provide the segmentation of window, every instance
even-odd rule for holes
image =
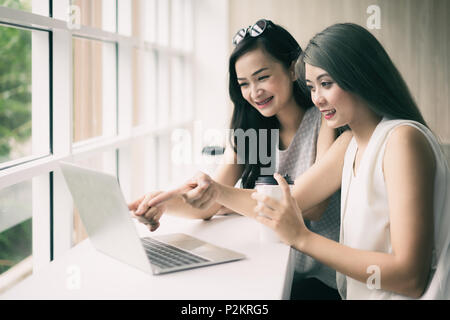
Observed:
[[[147,126],[155,126],[156,122],[157,107],[157,93],[158,84],[156,80],[157,76],[156,71],[156,54],[154,50],[147,51],[140,49],[133,49],[132,73],[133,89],[133,126],[137,127],[142,125]]]
[[[5,189],[0,192],[0,205],[2,209],[0,214],[1,218],[0,233],[0,292],[4,291],[13,284],[15,283],[18,278],[22,278],[31,274],[32,268],[32,229],[31,182],[27,182],[18,184]],[[15,276],[11,270],[16,269],[19,264],[22,266]]]
[[[58,165],[60,161],[66,161],[112,174],[118,178],[126,199],[130,200],[147,191],[165,187],[182,169],[178,168],[176,172],[170,167],[172,131],[180,126],[188,130],[193,127],[192,56],[193,0],[0,0],[0,290],[6,290],[32,272],[46,265],[86,238],[84,227]]]
[[[190,1],[184,0],[172,0],[172,4],[171,7],[172,11],[171,20],[171,47],[188,52],[192,50],[193,46],[193,33],[192,4]]]
[[[169,20],[169,14],[170,2],[165,0],[157,0],[156,7],[157,11],[157,21],[156,36],[156,40],[159,45],[167,47],[169,44],[169,36],[170,32],[169,25],[170,21]]]
[[[111,32],[116,32],[116,5],[115,0],[103,0],[99,1],[85,0],[69,0],[72,7],[73,13],[79,15],[79,21],[81,25],[87,26]]]
[[[116,66],[115,45],[110,43],[80,38],[73,38],[73,58],[74,64],[73,77],[73,95],[74,99],[73,104],[74,108],[73,119],[73,141],[77,142],[91,138],[106,136],[111,136],[116,134],[116,122],[115,118],[116,108],[116,91],[115,70]]]
[[[47,174],[8,187],[0,190],[0,293],[5,291],[19,281],[25,278],[31,274],[33,269],[34,260],[38,261],[41,255],[46,253],[46,241],[49,237],[48,232],[50,226],[42,226],[38,219],[48,217],[49,213],[49,201],[48,192],[42,190],[41,187],[48,187],[49,178]],[[36,249],[40,252],[34,257],[34,251]],[[44,209],[45,212],[37,212],[38,208]],[[47,235],[42,237],[43,233],[47,233]]]
[[[193,89],[192,82],[192,73],[190,68],[191,64],[184,56],[176,56],[172,58],[171,65],[171,88],[172,120],[178,123],[185,122],[192,118],[193,114],[192,113],[193,109],[192,100]]]
[[[155,138],[151,137],[143,137],[133,141],[129,146],[121,148],[120,152],[130,154],[133,165],[131,169],[131,186],[130,195],[131,199],[136,199],[151,190],[156,190],[157,187],[161,185],[157,179],[157,165],[149,166],[146,164],[151,163],[156,164],[157,162],[155,148]],[[142,179],[143,175],[147,179]]]
[[[32,203],[32,186],[31,181],[27,181],[9,187],[4,189],[0,192],[1,219],[0,230],[0,292],[11,284],[6,273],[13,267],[25,260],[29,261],[32,254]],[[21,271],[21,277],[31,273],[32,267],[28,262],[29,267],[23,274]],[[3,278],[3,285],[1,284]]]
[[[48,32],[25,29],[0,24],[0,153],[0,166],[6,167],[34,157],[41,157],[50,153],[50,136],[49,121],[50,117],[49,96]]]

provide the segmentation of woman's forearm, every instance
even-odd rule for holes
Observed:
[[[246,189],[236,188],[220,184],[221,183],[214,182],[217,186],[218,191],[219,189],[217,200],[216,200],[219,204],[224,206],[240,214],[250,217],[254,217],[257,215],[254,211],[254,209],[257,204],[255,200],[251,198],[251,194],[256,191],[253,189]]]
[[[167,207],[167,213],[172,215],[184,217],[184,218],[201,219],[207,220],[214,216],[217,211],[221,208],[221,205],[217,203],[213,205],[207,209],[198,209],[193,207],[184,201],[181,196],[176,196],[168,201],[166,205]]]
[[[217,201],[220,204],[236,212],[246,216],[252,217],[256,217],[257,213],[254,212],[254,209],[257,204],[255,200],[251,198],[251,194],[257,190],[251,189],[246,189],[236,188],[220,184],[215,182],[219,191],[219,195]],[[322,215],[328,206],[329,201],[328,199],[308,210],[305,210],[302,214],[304,218],[309,220],[316,221],[320,220]]]

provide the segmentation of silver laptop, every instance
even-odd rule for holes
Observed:
[[[173,234],[151,237],[139,238],[134,222],[132,218],[116,177],[111,175],[80,167],[69,163],[61,162],[60,166],[84,225],[91,241],[96,249],[110,256],[146,272],[154,274],[160,274],[216,264],[239,260],[246,257],[242,254],[216,246],[185,234]]]

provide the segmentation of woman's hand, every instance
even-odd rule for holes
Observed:
[[[277,173],[273,176],[277,181],[283,192],[283,199],[278,201],[271,197],[256,192],[252,194],[252,198],[258,201],[258,205],[253,210],[259,215],[255,218],[260,222],[272,229],[279,235],[282,241],[291,246],[295,244],[308,234],[309,230],[306,228],[301,211],[298,206],[296,200],[291,196],[289,186],[283,177]]]
[[[219,194],[219,188],[217,183],[208,175],[202,172],[199,172],[185,184],[186,188],[183,189],[188,191],[182,194],[182,196],[186,203],[190,204],[193,207],[201,210],[210,208],[216,201]]]
[[[166,211],[166,202],[177,196],[181,196],[185,202],[195,208],[202,209],[207,209],[215,203],[219,192],[218,185],[207,175],[201,172],[176,189],[164,192],[157,192],[151,193],[137,200],[129,205],[129,210],[134,211],[133,216],[143,223],[147,225],[151,231],[155,231],[159,226],[159,220],[164,212]]]
[[[129,204],[128,207],[131,212],[132,210],[132,216],[140,222],[144,224],[148,227],[151,232],[155,231],[160,225],[159,221],[162,215],[166,210],[166,206],[162,203],[157,206],[151,206],[151,207],[147,205],[150,201],[159,195],[164,193],[161,191],[156,191],[158,192],[153,192],[146,195]]]
[[[162,193],[155,197],[144,203],[143,206],[148,208],[151,207],[156,206],[171,199],[176,196],[181,196],[184,200],[187,203],[193,207],[199,209],[207,209],[213,205],[218,197],[219,191],[218,184],[211,179],[208,175],[202,172],[200,172],[180,187],[176,189]]]

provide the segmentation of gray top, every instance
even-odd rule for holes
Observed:
[[[293,180],[306,171],[315,162],[316,154],[317,140],[321,124],[321,115],[319,111],[316,107],[311,107],[306,111],[299,127],[292,141],[287,149],[283,150],[278,150],[277,172],[283,175],[288,174]],[[339,241],[340,221],[340,190],[331,197],[327,208],[319,221],[311,221],[305,220],[306,226],[312,231],[335,241]],[[313,277],[317,278],[326,284],[331,287],[336,288],[336,272],[332,269],[295,249],[290,250],[294,250],[295,264],[295,271],[306,278]]]

